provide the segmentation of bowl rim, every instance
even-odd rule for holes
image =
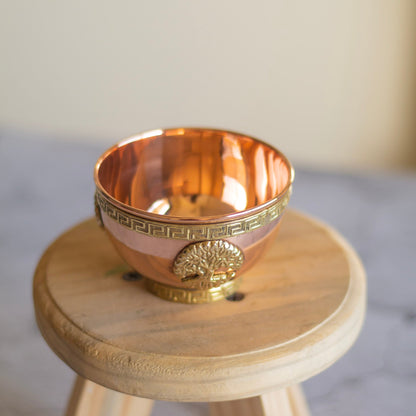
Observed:
[[[97,189],[105,199],[112,204],[122,210],[132,215],[162,223],[194,224],[209,223],[219,223],[232,221],[255,214],[276,204],[290,191],[295,176],[295,172],[291,163],[284,154],[273,146],[253,136],[231,130],[206,127],[173,127],[159,129],[149,130],[129,136],[119,141],[104,152],[98,159],[94,168],[94,181]],[[104,160],[117,149],[135,141],[143,140],[165,135],[168,131],[173,133],[176,130],[199,130],[216,132],[241,136],[250,139],[271,149],[279,155],[287,166],[289,173],[289,178],[286,185],[279,194],[265,202],[247,209],[242,210],[223,215],[192,217],[177,216],[153,213],[126,204],[119,201],[108,193],[101,184],[98,176],[100,168]]]

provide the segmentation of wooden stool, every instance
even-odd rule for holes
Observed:
[[[44,338],[58,356],[79,374],[67,410],[67,416],[150,415],[154,400],[211,402],[211,413],[218,416],[271,415],[275,416],[288,415],[304,416],[309,414],[299,383],[324,370],[344,354],[354,342],[362,325],[365,312],[365,273],[356,254],[340,235],[327,226],[293,211],[287,211],[277,240],[262,260],[244,276],[239,292],[233,299],[199,305],[178,304],[159,299],[145,290],[143,280],[129,281],[126,267],[101,229],[91,220],[81,223],[64,234],[53,243],[40,260],[34,279],[34,298],[37,322]]]

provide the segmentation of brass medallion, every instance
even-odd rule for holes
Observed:
[[[183,249],[175,258],[173,266],[173,271],[187,287],[194,289],[205,290],[218,287],[231,280],[235,277],[236,272],[242,265],[244,261],[244,256],[242,252],[238,247],[227,241],[221,240],[210,240],[190,244]]]

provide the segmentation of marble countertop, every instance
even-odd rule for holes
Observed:
[[[342,233],[360,254],[368,274],[368,310],[365,325],[357,342],[347,354],[330,368],[303,384],[313,415],[362,416],[409,416],[414,409],[416,387],[416,174],[360,174],[326,173],[297,168],[294,190],[291,206],[324,220]],[[8,131],[0,133],[0,265],[1,269],[0,290],[0,414],[4,416],[45,416],[62,414],[72,385],[74,373],[52,353],[40,335],[34,319],[31,284],[34,269],[45,247],[64,230],[93,213],[93,190],[92,170],[97,157],[110,143],[98,145],[58,142]],[[154,415],[208,415],[207,405],[198,403],[176,404],[157,402]]]

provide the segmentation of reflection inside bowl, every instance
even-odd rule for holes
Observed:
[[[163,131],[156,136],[131,138],[106,154],[99,165],[98,180],[104,191],[114,200],[135,210],[179,218],[201,218],[222,216],[246,210],[263,204],[279,195],[290,185],[291,172],[289,164],[282,154],[266,144],[249,137],[234,133],[205,129],[174,129]]]
[[[188,196],[176,195],[169,198],[165,198],[155,201],[146,211],[162,215],[167,215],[179,217],[204,217],[230,214],[237,211],[233,206],[224,202],[220,199],[209,195],[195,195],[197,194]]]

